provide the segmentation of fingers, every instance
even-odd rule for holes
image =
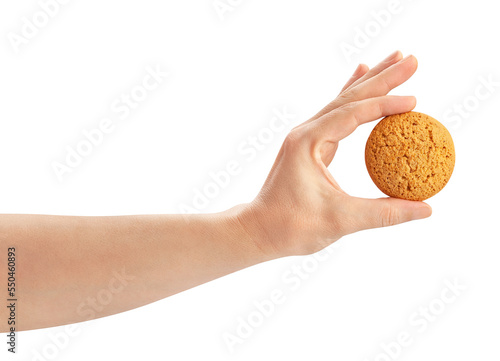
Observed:
[[[350,85],[352,86],[345,88],[351,88],[367,80],[380,73],[384,70],[396,63],[400,61],[403,57],[402,53],[399,50],[394,52],[361,77],[357,80]]]
[[[416,99],[412,96],[381,96],[347,104],[325,115],[316,121],[314,133],[315,141],[319,143],[328,142],[336,143],[350,134],[360,125],[377,119],[385,116],[407,112],[413,109],[416,104]]]
[[[415,73],[418,65],[416,58],[411,55],[394,64],[385,69],[378,74],[349,89],[341,95],[341,99],[343,96],[347,102],[352,101],[357,101],[374,97],[382,96],[388,94],[393,89],[405,82]]]
[[[402,55],[400,51],[396,51],[390,55],[385,59],[373,68],[353,81],[352,81],[355,75],[358,75],[357,72],[362,72],[359,68],[364,66],[364,64],[360,64],[351,78],[341,91],[340,95],[358,86],[367,80],[372,78],[379,74],[386,69],[401,61]],[[308,121],[313,121],[318,118],[331,111],[351,101],[356,100],[361,100],[361,98],[357,99],[347,96],[339,96],[331,102],[312,118]],[[382,95],[388,94],[386,93]]]
[[[344,91],[356,82],[366,74],[369,70],[368,66],[364,64],[359,64],[355,70],[353,74],[346,84],[345,84],[340,93]]]
[[[432,210],[430,206],[423,202],[411,201],[394,198],[366,199],[363,198],[349,197],[348,204],[350,214],[353,222],[349,222],[346,230],[347,234],[366,229],[376,228],[394,225],[414,220],[426,218],[432,214]]]

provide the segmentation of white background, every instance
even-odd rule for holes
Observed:
[[[500,25],[491,0],[461,1],[401,0],[396,12],[376,26],[377,15],[392,10],[389,0],[373,1],[232,1],[231,11],[219,16],[211,1],[176,1],[74,0],[62,6],[39,32],[16,50],[11,41],[12,33],[22,35],[23,17],[31,19],[42,9],[36,0],[19,0],[0,4],[0,100],[1,212],[77,215],[105,215],[178,213],[181,204],[191,204],[195,189],[202,189],[210,180],[208,174],[223,169],[228,161],[237,160],[243,171],[201,211],[218,211],[252,199],[258,191],[287,132],[280,132],[249,162],[237,147],[268,125],[275,109],[295,114],[292,126],[304,121],[333,99],[360,61],[372,66],[395,49],[417,56],[420,67],[413,78],[393,93],[417,96],[417,110],[435,117],[448,127],[454,138],[457,156],[455,172],[447,188],[427,202],[434,208],[432,218],[395,227],[355,233],[339,241],[326,261],[318,262],[298,256],[257,265],[142,308],[78,325],[77,334],[52,354],[54,339],[66,330],[62,327],[20,333],[18,354],[10,359],[2,339],[1,359],[33,360],[36,351],[58,360],[121,359],[186,360],[204,359],[213,360],[388,360],[381,345],[396,341],[400,332],[408,332],[414,341],[395,357],[402,360],[445,360],[499,359],[500,315],[498,220],[498,161],[500,54],[498,43]],[[330,169],[344,190],[356,196],[382,197],[370,179],[364,165],[364,144],[375,123],[369,123],[342,142]],[[82,131],[96,127],[104,116],[116,120],[114,131],[60,182],[50,164],[64,161],[67,146],[74,147],[83,139]],[[129,92],[145,77],[147,65],[170,71],[167,79],[122,122],[109,108],[120,94]],[[236,332],[239,317],[245,320],[275,288],[283,291],[287,299],[230,353],[222,335]],[[282,275],[305,262],[316,269],[293,291]],[[412,315],[431,303],[439,313],[424,332],[410,321]],[[439,301],[446,279],[468,287],[448,305]],[[351,58],[344,54],[340,44],[352,44],[360,30],[371,34]],[[498,83],[479,100],[475,97],[476,88],[490,77]],[[466,114],[459,115],[456,107],[464,107]]]

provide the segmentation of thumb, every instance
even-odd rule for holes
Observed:
[[[427,204],[423,202],[406,200],[395,198],[366,199],[362,198],[351,197],[350,202],[351,211],[353,211],[355,220],[352,225],[356,228],[353,232],[366,229],[390,226],[410,221],[429,217],[432,213],[431,207]]]

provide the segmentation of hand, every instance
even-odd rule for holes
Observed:
[[[390,115],[410,111],[416,106],[416,99],[411,96],[387,96],[389,92],[409,79],[417,69],[417,60],[413,55],[402,59],[402,55],[398,50],[369,71],[367,65],[360,65],[336,98],[315,116],[295,128],[288,134],[266,181],[255,200],[242,208],[239,218],[242,225],[261,250],[271,257],[308,254],[316,252],[345,235],[366,229],[393,225],[430,216],[431,208],[426,203],[393,198],[367,199],[350,196],[343,191],[327,168],[335,155],[339,142],[353,132],[360,125]]]

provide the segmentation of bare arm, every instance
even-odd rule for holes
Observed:
[[[17,295],[20,315],[16,330],[25,330],[67,324],[110,315],[144,305],[265,260],[265,256],[251,241],[239,223],[237,209],[218,214],[181,216],[169,215],[99,217],[48,216],[40,215],[0,215],[1,258],[1,270],[7,270],[7,248],[15,246]],[[2,332],[7,332],[7,309],[2,306],[0,314]],[[6,272],[2,272],[6,280]]]
[[[334,157],[339,141],[354,131],[357,126],[384,116],[413,110],[415,97],[386,96],[388,92],[410,78],[417,68],[416,58],[410,57],[401,60],[401,53],[397,52],[370,70],[365,66],[359,67],[337,97],[318,114],[292,130],[287,137],[260,193],[252,202],[218,214],[181,216],[166,215],[105,217],[84,217],[17,215],[0,215],[0,270],[7,270],[7,247],[16,247],[18,289],[17,294],[22,313],[15,330],[27,330],[83,321],[128,310],[160,299],[257,263],[290,255],[308,254],[318,251],[346,234],[370,228],[392,225],[429,216],[432,210],[424,203],[391,198],[367,199],[350,196],[341,189],[327,168]],[[0,320],[6,320],[8,309],[1,307]],[[7,332],[7,323],[1,322],[0,331]]]

